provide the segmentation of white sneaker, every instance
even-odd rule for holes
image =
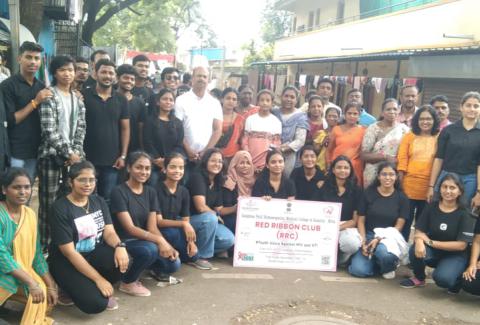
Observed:
[[[389,279],[387,280],[394,279],[396,274],[395,275],[395,271],[390,271],[392,272],[389,272],[382,274],[382,277],[385,279]]]

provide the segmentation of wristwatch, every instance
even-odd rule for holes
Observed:
[[[115,249],[119,247],[126,248],[126,244],[124,242],[120,242],[114,247]]]
[[[433,240],[429,239],[427,243],[428,246],[433,247]]]
[[[125,155],[121,155],[120,157],[123,161],[124,159],[125,161],[126,157]]]

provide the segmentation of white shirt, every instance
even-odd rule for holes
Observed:
[[[184,129],[184,136],[185,140],[192,150],[197,153],[203,150],[207,145],[213,133],[213,124],[214,120],[223,121],[223,115],[221,106],[219,101],[206,92],[203,97],[199,97],[191,90],[190,90],[177,98],[175,105],[175,115],[182,121]]]
[[[246,121],[245,127],[245,131],[250,132],[264,132],[268,134],[275,135],[281,135],[282,130],[282,126],[280,120],[272,114],[270,114],[264,118],[257,113],[248,117]]]

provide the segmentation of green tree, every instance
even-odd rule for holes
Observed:
[[[174,52],[176,48],[176,42],[188,28],[193,28],[202,41],[210,45],[214,44],[216,36],[206,24],[201,15],[199,9],[200,5],[198,0],[165,0],[161,1],[141,0],[139,3],[120,13],[114,17],[103,27],[96,32],[93,39],[93,43],[97,46],[108,46],[116,44],[122,47],[129,48],[134,48],[141,51],[150,51],[157,52],[161,51]]]

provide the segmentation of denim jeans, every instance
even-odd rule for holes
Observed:
[[[187,263],[196,261],[198,258],[198,253],[192,257],[188,256],[187,249],[187,243],[185,233],[182,228],[168,227],[170,228],[161,228],[160,230],[165,239],[178,251],[181,262]]]
[[[475,194],[477,189],[477,175],[475,174],[469,174],[463,175],[457,174],[463,183],[465,191],[463,196],[465,204],[466,202],[467,206],[470,206],[471,201]],[[445,176],[445,175],[449,173],[448,171],[442,170],[439,175],[436,182],[435,187],[435,192],[439,194],[439,187],[441,182]]]
[[[157,245],[151,242],[140,240],[133,239],[125,241],[127,247],[127,251],[132,260],[127,271],[122,277],[122,281],[127,284],[136,281],[144,270],[149,269],[153,270],[156,274],[169,274],[173,273],[179,269],[181,264],[179,259],[172,261],[169,259],[160,256]]]
[[[97,174],[97,191],[100,196],[104,198],[107,203],[109,203],[112,190],[118,183],[118,175],[119,171],[115,168],[110,166],[95,166]]]
[[[381,243],[377,245],[377,246],[371,258],[363,255],[361,249],[359,249],[352,258],[352,261],[347,271],[352,275],[358,277],[370,277],[376,274],[382,274],[395,271],[398,265],[399,259],[396,255],[388,252],[386,246]],[[370,231],[366,234],[367,242],[371,241],[374,237],[374,233]]]
[[[12,157],[11,156],[10,162],[10,166],[13,167],[18,167],[26,169],[33,183],[35,180],[36,174],[37,174],[36,170],[37,166],[37,159],[19,159]]]
[[[415,244],[411,246],[409,253],[410,262],[412,266],[415,277],[420,280],[424,280],[426,276],[425,273],[425,267],[428,266],[435,268],[434,272],[432,273],[432,277],[438,287],[451,289],[458,289],[461,284],[461,276],[467,265],[467,255],[463,252],[450,252],[436,249],[426,246],[426,258],[417,258],[415,255]]]
[[[401,232],[406,242],[408,243],[410,235],[411,230],[411,226],[414,220],[417,221],[422,212],[426,204],[426,201],[422,200],[417,200],[409,199],[409,215],[407,220],[406,218],[405,224]]]
[[[228,228],[223,225],[218,223],[217,217],[215,213],[210,211],[199,214],[190,216],[190,222],[196,233],[198,253],[198,257],[204,259],[213,257],[214,253],[222,252],[228,250],[234,243],[234,235]]]

